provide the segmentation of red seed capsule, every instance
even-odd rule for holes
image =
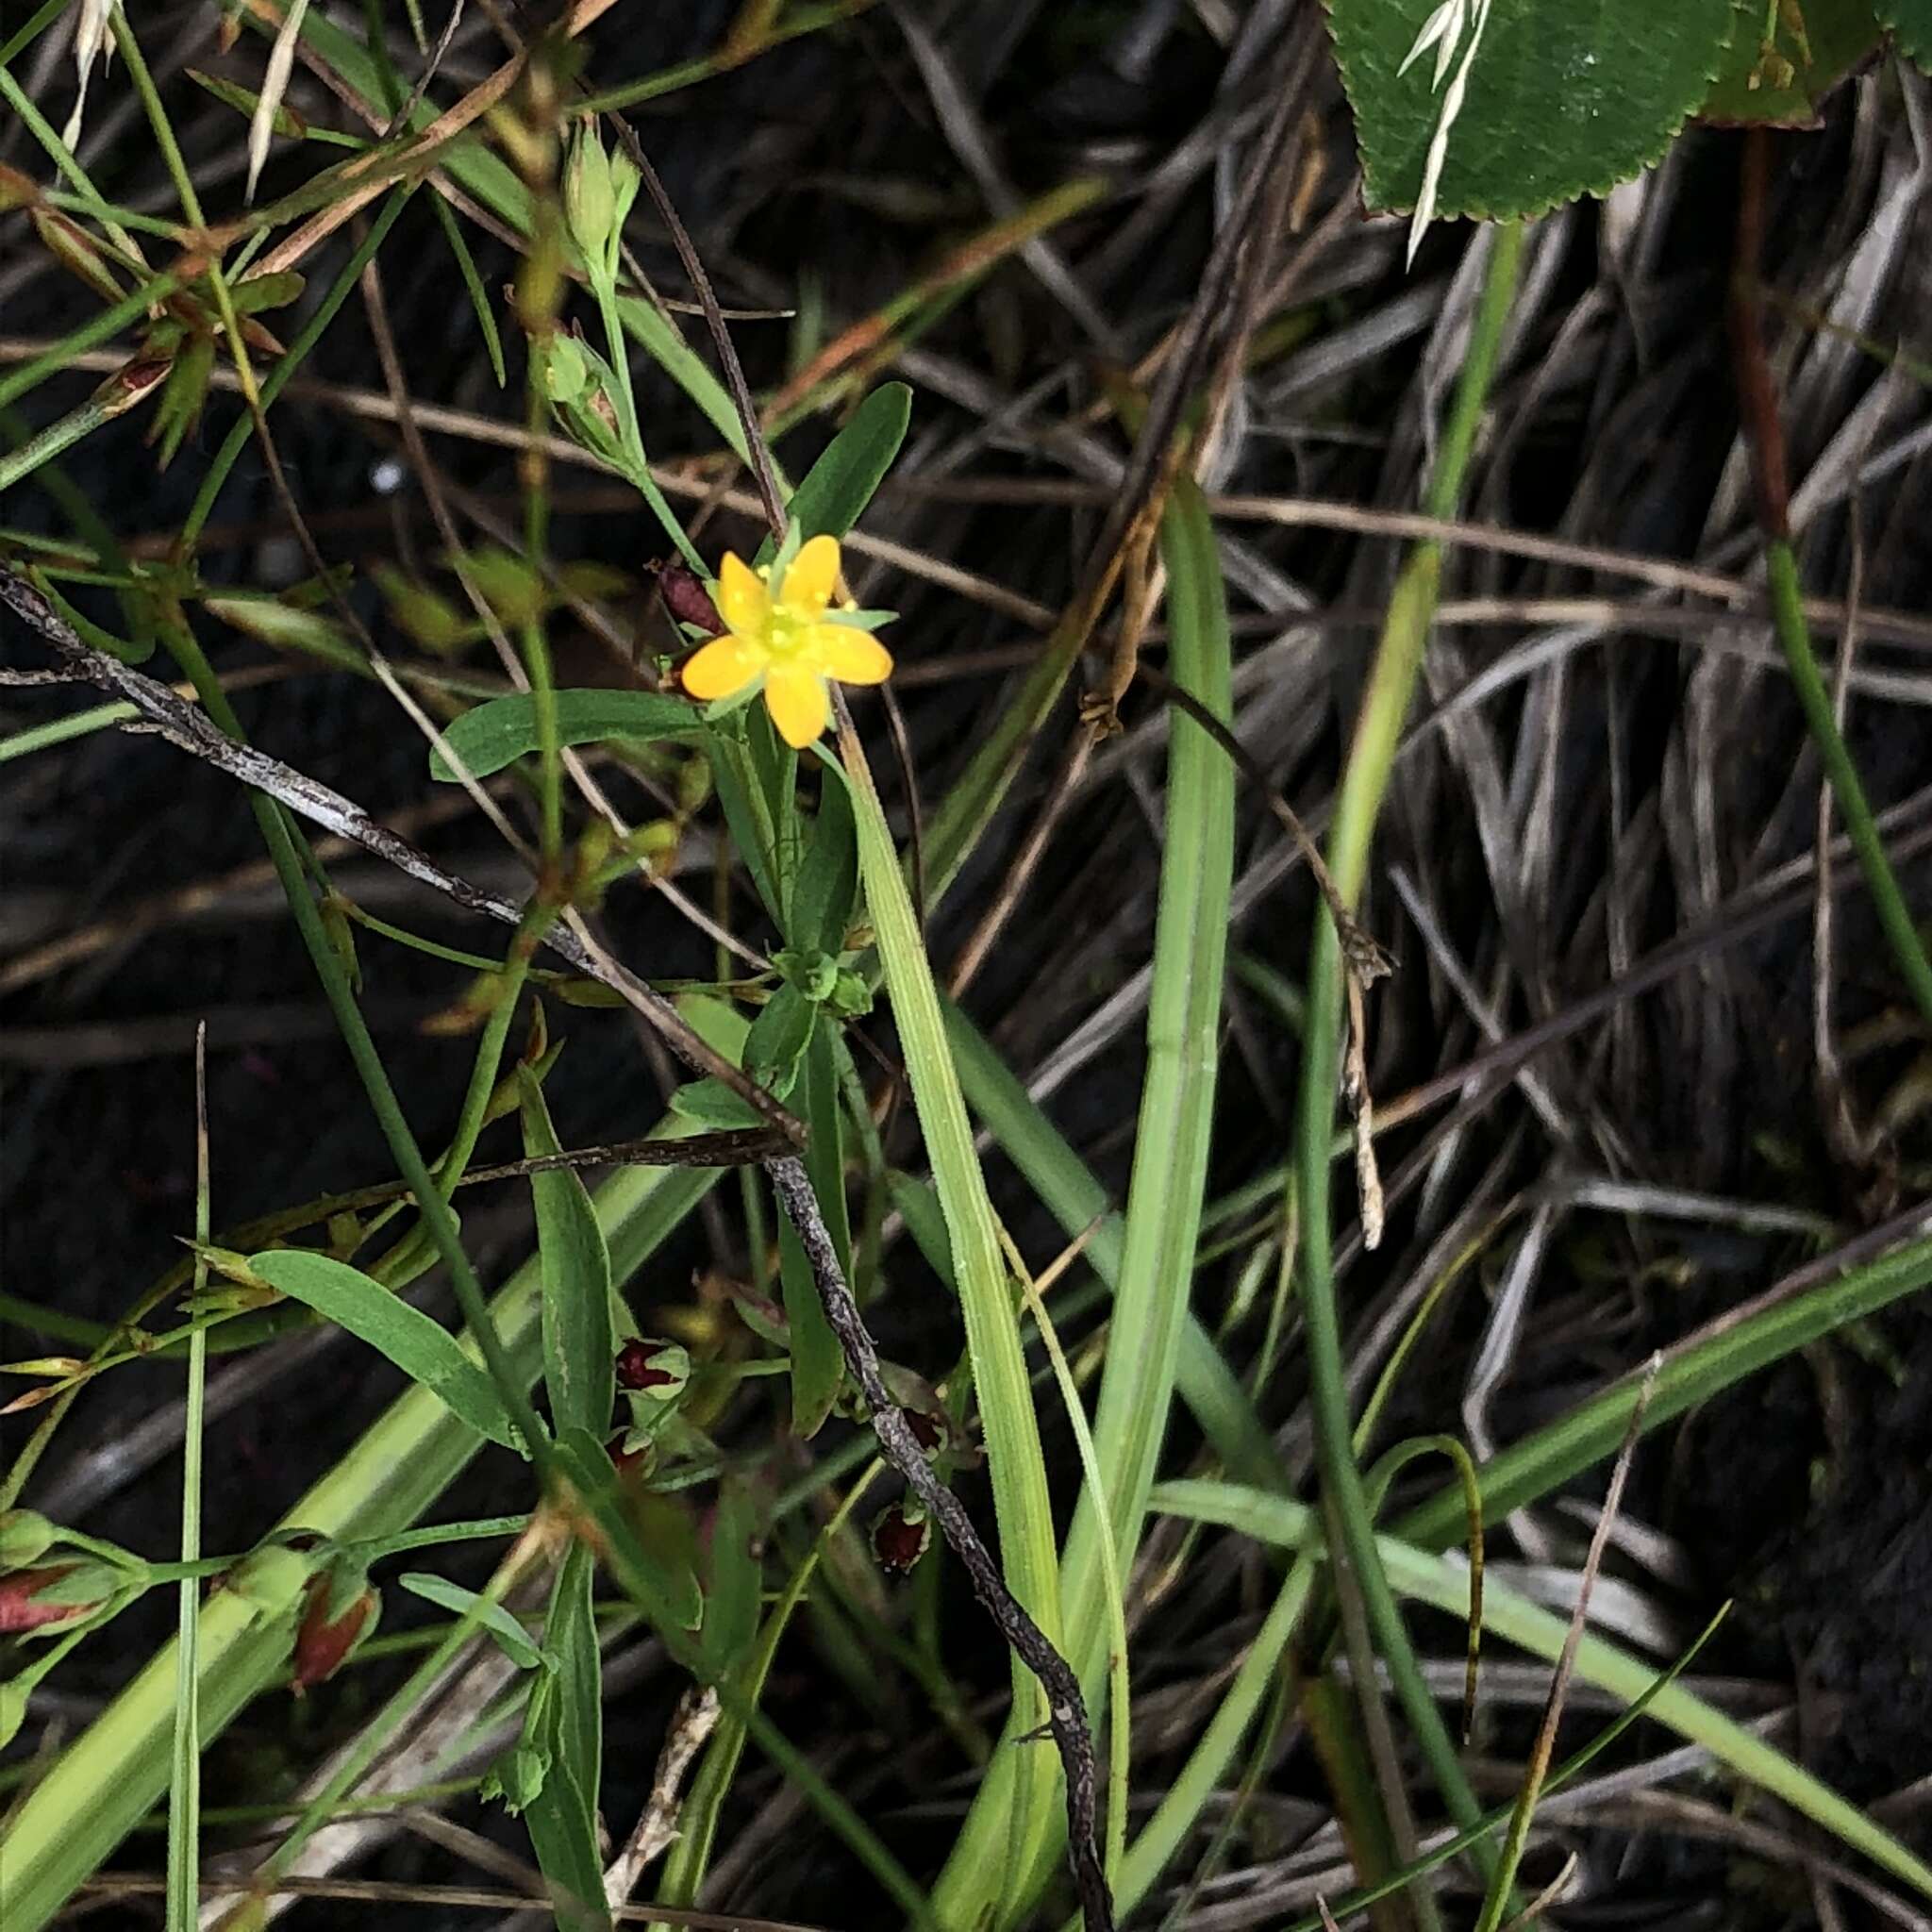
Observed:
[[[633,1391],[673,1391],[682,1387],[689,1376],[689,1357],[679,1344],[634,1338],[620,1349],[615,1361],[615,1378],[620,1388]]]
[[[923,1507],[911,1499],[888,1506],[874,1518],[870,1534],[875,1557],[884,1569],[894,1574],[908,1573],[931,1544],[931,1524]]]
[[[685,564],[673,560],[660,565],[658,577],[658,589],[674,619],[680,624],[695,625],[713,636],[722,634],[724,629],[707,587]]]
[[[327,1574],[319,1574],[311,1579],[295,1639],[291,1689],[298,1697],[313,1685],[325,1681],[339,1670],[367,1634],[379,1606],[375,1590],[366,1586],[336,1618],[328,1615],[333,1585]]]
[[[17,1634],[76,1619],[95,1609],[108,1593],[105,1588],[95,1601],[49,1601],[41,1593],[84,1566],[78,1563],[67,1563],[12,1571],[0,1578],[0,1634]]]

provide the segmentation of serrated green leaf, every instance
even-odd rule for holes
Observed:
[[[909,424],[912,391],[904,383],[889,383],[868,395],[801,481],[786,508],[803,539],[822,534],[844,538],[868,505],[899,452]],[[771,561],[774,547],[769,537],[757,555],[759,562]]]
[[[478,1433],[506,1447],[522,1447],[493,1382],[446,1329],[360,1271],[323,1254],[299,1250],[270,1250],[249,1257],[249,1267],[275,1290],[310,1307],[379,1352]]]
[[[1932,73],[1932,0],[1877,0],[1876,10],[1881,21],[1894,34],[1898,50],[1926,72]]]
[[[581,1176],[572,1168],[542,1170],[531,1174],[542,1282],[541,1323],[545,1382],[556,1428],[578,1426],[598,1434],[609,1427],[615,1397],[614,1360],[616,1345],[611,1307],[611,1273],[608,1247]],[[525,1155],[533,1158],[561,1152],[539,1082],[527,1068],[518,1074]]]
[[[1496,0],[1469,69],[1464,99],[1451,129],[1434,207],[1437,214],[1502,217],[1535,214],[1583,194],[1601,194],[1655,162],[1699,106],[1717,74],[1735,24],[1730,0],[1624,0],[1580,7],[1575,0]],[[1400,71],[1439,0],[1330,0],[1330,30],[1356,120],[1369,206],[1379,210],[1408,210],[1416,206],[1431,141],[1461,64],[1462,50],[1453,51],[1440,90],[1434,49]]]
[[[519,1669],[533,1670],[552,1662],[503,1604],[491,1600],[448,1579],[427,1573],[406,1573],[398,1580],[403,1589],[458,1616],[471,1618],[490,1636]]]
[[[559,743],[573,745],[617,740],[653,741],[698,736],[704,728],[697,708],[686,700],[654,692],[593,690],[566,690],[556,692]],[[489,776],[536,750],[538,742],[533,699],[525,692],[486,701],[452,722],[444,730],[445,739],[470,773],[478,777]],[[455,782],[456,773],[438,751],[430,755],[430,775],[440,782]]]
[[[1700,110],[1700,119],[1724,125],[1757,123],[1798,127],[1816,125],[1820,100],[1877,48],[1882,31],[1871,0],[1786,0],[1778,9],[1770,44],[1764,42],[1766,9],[1774,0],[1734,0],[1739,23],[1721,75]]]

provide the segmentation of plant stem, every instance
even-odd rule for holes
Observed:
[[[1775,537],[1767,543],[1766,558],[1774,625],[1797,696],[1884,932],[1911,995],[1927,1026],[1932,1028],[1932,965],[1900,888],[1857,772],[1835,720],[1832,701],[1815,656],[1805,613],[1797,563],[1790,541]]]
[[[1303,1247],[1303,1308],[1312,1418],[1322,1485],[1357,1581],[1371,1630],[1400,1701],[1453,1818],[1466,1828],[1480,1812],[1410,1645],[1377,1548],[1373,1518],[1354,1447],[1333,1271],[1330,1186],[1344,967],[1337,925],[1324,906],[1318,915],[1307,981],[1307,1018],[1299,1110],[1296,1163]],[[1374,830],[1422,661],[1440,580],[1441,546],[1426,542],[1413,551],[1396,582],[1337,803],[1326,858],[1338,893],[1351,908],[1361,895]],[[1512,222],[1494,229],[1484,287],[1451,416],[1424,500],[1431,514],[1444,515],[1459,501],[1467,462],[1499,354],[1521,255],[1522,225]]]

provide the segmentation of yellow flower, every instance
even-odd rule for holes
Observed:
[[[821,736],[828,720],[827,678],[859,686],[882,683],[893,668],[890,653],[865,631],[826,618],[840,572],[840,550],[837,539],[822,534],[806,541],[787,569],[775,597],[766,577],[731,553],[723,558],[715,601],[726,633],[701,647],[682,666],[683,688],[694,698],[706,702],[733,696],[761,681],[766,707],[780,735],[794,748],[807,747]]]

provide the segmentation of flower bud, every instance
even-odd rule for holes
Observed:
[[[19,1634],[75,1621],[98,1608],[108,1598],[118,1579],[106,1565],[87,1560],[11,1571],[0,1578],[0,1634]]]
[[[519,1814],[541,1794],[549,1771],[548,1756],[526,1744],[520,1743],[497,1760],[483,1781],[478,1793],[484,1800],[500,1799],[512,1816]]]
[[[616,208],[608,158],[595,126],[585,124],[572,146],[564,175],[563,192],[566,220],[572,238],[587,259],[602,259],[604,243]]]
[[[710,636],[723,635],[724,626],[719,615],[710,591],[690,568],[679,561],[669,561],[660,566],[658,575],[658,588],[673,619],[681,625],[692,626]]]
[[[292,1689],[297,1696],[335,1674],[374,1630],[381,1613],[378,1594],[358,1570],[346,1577],[329,1572],[312,1576],[294,1641]]]
[[[58,1531],[45,1517],[31,1509],[17,1508],[0,1512],[0,1573],[35,1563],[58,1539]]]
[[[658,1402],[673,1402],[681,1394],[691,1376],[688,1350],[675,1341],[633,1340],[622,1346],[615,1360],[615,1374],[619,1388]]]
[[[883,1569],[890,1573],[902,1574],[910,1571],[931,1545],[931,1524],[924,1507],[912,1497],[889,1506],[874,1518],[870,1531],[874,1554]]]

